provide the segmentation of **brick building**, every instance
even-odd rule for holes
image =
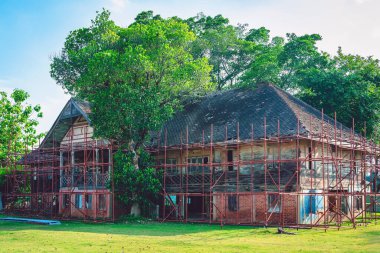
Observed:
[[[354,221],[363,216],[371,207],[376,209],[377,169],[375,162],[376,148],[354,131],[273,85],[263,84],[254,90],[236,89],[216,93],[188,106],[165,125],[160,135],[153,139],[153,146],[150,150],[156,157],[160,168],[164,168],[164,198],[161,208],[161,219],[166,220],[175,220],[199,222],[213,222],[233,224],[294,225],[316,225],[339,224],[344,220]]]
[[[235,89],[215,93],[190,104],[168,121],[159,133],[153,134],[146,148],[156,159],[157,169],[162,171],[162,200],[157,208],[159,219],[163,221],[205,222],[227,224],[298,225],[312,226],[319,225],[339,225],[345,220],[355,221],[365,219],[376,212],[379,186],[377,162],[378,147],[354,131],[271,84],[261,84],[255,89]],[[72,98],[66,105],[38,149],[30,153],[22,159],[23,170],[16,171],[8,179],[5,210],[68,219],[79,218],[98,220],[115,218],[115,199],[112,190],[112,154],[114,149],[109,141],[96,139],[92,136],[93,130],[88,116],[91,112],[89,104]],[[22,189],[29,181],[32,190],[27,195]]]

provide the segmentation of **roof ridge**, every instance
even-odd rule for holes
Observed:
[[[287,94],[288,95],[292,95],[280,88],[275,85],[270,85],[273,89],[283,101],[283,102],[287,104],[296,118],[297,120],[297,124],[299,127],[299,129],[297,129],[298,134],[300,134],[300,130],[302,126],[306,131],[307,132],[309,132],[310,131],[306,128],[308,127],[304,125],[300,117],[300,113],[302,112],[301,108],[297,108],[297,106],[288,99],[283,93]]]
[[[71,97],[66,103],[57,117],[52,126],[47,133],[39,146],[40,147],[44,147],[44,146],[49,144],[48,141],[52,136],[53,132],[55,131],[57,126],[59,126],[60,123],[61,125],[61,120],[64,120],[64,113],[68,106],[74,106],[77,111],[81,115],[91,124],[91,122],[88,116],[88,113],[85,111],[83,109],[79,104],[79,103],[83,103],[73,97]]]
[[[329,125],[331,127],[343,130],[345,132],[349,133],[352,129],[346,126],[342,123],[333,118],[326,114],[300,99],[294,96],[282,89],[278,87],[274,86],[276,92],[289,106],[302,126],[305,128],[306,132],[310,133],[315,133],[317,127],[315,124],[317,121],[317,124],[324,122],[325,126]],[[322,131],[332,131],[332,129],[325,129],[327,130]],[[343,134],[346,135],[346,133]]]

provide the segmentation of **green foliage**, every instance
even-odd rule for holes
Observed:
[[[328,56],[319,52],[316,43],[322,39],[320,35],[316,34],[299,36],[299,37],[294,34],[287,34],[287,42],[285,43],[281,52],[278,56],[278,63],[280,67],[279,77],[279,81],[278,85],[285,89],[295,89],[300,88],[302,83],[301,79],[306,69],[318,67],[325,64],[328,59]]]
[[[10,174],[11,171],[9,167],[1,167],[0,170],[0,190],[2,186],[5,185],[6,181],[6,175]]]
[[[95,129],[95,136],[114,140],[119,146],[127,146],[135,153],[146,139],[150,131],[160,129],[163,123],[169,119],[175,111],[181,109],[183,101],[190,97],[201,96],[213,89],[209,75],[211,67],[205,57],[194,59],[188,50],[195,37],[186,24],[175,18],[164,19],[153,16],[152,12],[139,13],[135,23],[126,28],[117,26],[113,21],[109,19],[110,13],[104,10],[97,15],[90,27],[72,31],[67,38],[61,55],[54,57],[51,67],[51,75],[57,82],[71,94],[92,103],[92,113],[90,117]]]
[[[280,64],[278,60],[279,56],[283,51],[284,43],[284,39],[280,37],[274,37],[271,41],[269,38],[269,31],[262,27],[258,29],[251,29],[247,35],[246,39],[252,43],[248,50],[252,60],[249,63],[240,77],[237,86],[250,87],[254,84],[264,82],[269,82],[277,84],[280,82],[280,78],[281,68]]]
[[[27,99],[29,98],[29,94],[23,90],[15,89],[9,96],[6,92],[0,91],[0,190],[5,183],[7,174],[11,173],[11,169],[17,169],[16,162],[25,154],[30,150],[32,146],[37,144],[39,139],[43,134],[37,134],[36,128],[38,124],[38,118],[42,117],[41,107],[37,105],[34,106],[27,103]],[[29,189],[23,189],[26,191]]]
[[[113,155],[114,165],[114,187],[117,199],[125,205],[129,210],[134,203],[138,203],[140,206],[145,207],[157,202],[159,198],[159,193],[162,188],[159,175],[154,168],[150,167],[152,163],[149,156],[146,152],[142,152],[139,160],[140,164],[140,169],[136,171],[133,161],[133,154],[123,152],[120,150]]]
[[[322,109],[332,117],[335,111],[339,120],[347,126],[352,126],[354,117],[355,123],[355,130],[362,132],[366,131],[369,137],[378,140],[379,134],[378,130],[380,121],[380,116],[379,112],[380,104],[380,72],[379,61],[370,57],[366,58],[355,55],[346,55],[339,49],[337,56],[330,58],[326,56],[325,65],[305,68],[299,76],[299,86],[302,90],[299,94],[300,98],[310,104]]]
[[[245,26],[234,26],[230,24],[228,19],[220,15],[214,17],[206,16],[202,13],[185,20],[193,32],[197,35],[197,39],[191,44],[191,52],[195,59],[206,57],[208,58],[210,63],[213,67],[211,73],[212,81],[217,84],[217,89],[219,89],[230,87],[236,83],[238,77],[245,69],[250,59],[248,52],[249,43],[242,39],[245,30]]]
[[[144,24],[150,24],[148,23],[152,20],[162,20],[161,16],[159,15],[154,16],[153,13],[153,11],[143,11],[137,15],[135,19],[135,23]]]
[[[262,43],[252,47],[251,55],[256,57],[241,76],[238,86],[250,86],[254,88],[254,84],[261,82],[271,82],[294,94],[317,109],[323,109],[325,113],[333,117],[336,111],[338,120],[347,126],[352,126],[353,118],[355,118],[355,130],[359,132],[366,132],[368,136],[377,140],[379,136],[380,116],[378,108],[380,107],[380,70],[379,61],[370,57],[365,58],[357,55],[345,55],[340,48],[336,56],[332,56],[318,49],[317,44],[322,38],[317,34],[298,36],[289,33],[286,40],[279,38],[274,38],[268,44],[267,30],[261,29],[261,31],[254,31],[246,37],[256,43]]]
[[[41,107],[37,105],[34,106],[26,102],[30,95],[26,92],[17,88],[9,96],[6,92],[0,91],[0,169],[1,175],[7,172],[10,166],[14,165],[16,161],[21,158],[22,154],[25,154],[32,146],[37,144],[39,139],[43,135],[37,134],[36,129],[38,123],[38,119],[42,117]],[[0,176],[0,185],[3,180],[4,176]]]

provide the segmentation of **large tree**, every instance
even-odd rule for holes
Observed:
[[[379,134],[380,116],[379,112],[380,104],[380,62],[372,57],[363,57],[356,55],[344,54],[340,48],[334,57],[318,49],[317,42],[322,39],[320,35],[316,34],[298,36],[294,34],[288,34],[286,40],[281,38],[273,38],[269,43],[269,31],[262,30],[260,38],[268,38],[255,46],[251,52],[252,60],[240,78],[237,86],[254,86],[259,82],[271,82],[292,93],[311,105],[331,116],[337,113],[337,119],[347,126],[352,126],[353,118],[355,118],[355,130],[359,132],[365,132],[369,137],[378,138]],[[258,41],[254,36],[247,36],[246,39],[253,41]],[[258,34],[257,30],[252,30],[254,35]]]
[[[189,47],[196,37],[189,29],[187,25],[175,18],[147,18],[142,15],[132,24],[128,27],[117,26],[110,18],[110,13],[104,9],[97,16],[90,27],[83,28],[72,31],[66,40],[61,54],[53,58],[51,66],[51,75],[57,82],[72,95],[91,102],[92,112],[90,116],[97,137],[107,138],[124,147],[134,154],[134,165],[138,169],[138,161],[139,151],[149,135],[150,131],[159,130],[164,122],[168,120],[183,104],[187,99],[201,96],[213,89],[209,75],[211,68],[206,58],[194,58],[189,52]]]
[[[378,140],[379,136],[380,116],[379,110],[380,106],[380,70],[379,61],[370,57],[362,57],[357,55],[345,54],[339,49],[337,55],[333,57],[326,56],[323,64],[313,66],[304,69],[297,77],[300,90],[298,96],[306,102],[318,108],[323,108],[325,112],[331,116],[336,112],[339,120],[347,126],[352,126],[354,118],[355,130],[359,132],[364,133],[369,137]]]

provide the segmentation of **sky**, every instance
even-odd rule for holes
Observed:
[[[248,24],[250,28],[265,27],[270,30],[272,36],[283,36],[291,32],[298,35],[316,33],[320,34],[323,39],[317,46],[322,50],[334,55],[340,45],[345,53],[349,53],[380,58],[380,1],[376,0],[227,0],[194,0],[188,1],[168,0],[29,0],[0,0],[0,90],[9,92],[18,87],[30,93],[30,104],[40,104],[44,113],[38,128],[40,132],[48,131],[61,110],[70,97],[50,76],[49,72],[50,68],[51,57],[59,53],[69,32],[79,28],[89,26],[97,11],[105,8],[111,11],[111,17],[118,25],[125,26],[131,23],[136,15],[142,11],[151,10],[164,17],[178,16],[184,18],[194,16],[200,12],[213,16],[220,14],[230,19],[232,24]]]

